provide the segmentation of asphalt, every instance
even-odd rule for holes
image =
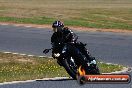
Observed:
[[[103,32],[83,32],[75,31],[74,29],[74,31],[79,37],[79,41],[83,41],[81,42],[87,43],[87,48],[92,55],[101,61],[106,62],[118,64],[122,64],[123,65],[132,67],[132,58],[131,60],[132,54],[132,34],[126,33],[128,34],[123,33],[119,33]],[[30,27],[31,28],[25,27],[17,27],[12,25],[8,25],[4,26],[5,25],[0,25],[0,51],[5,52],[15,52],[20,53],[38,55],[36,56],[45,55],[42,53],[43,49],[52,47],[51,46],[50,43],[50,38],[53,32],[49,29],[34,28]],[[88,84],[81,86],[78,84],[76,80],[63,80],[59,81],[55,80],[57,81],[39,81],[26,83],[12,84],[5,85],[1,85],[0,88],[53,88],[69,88],[67,87],[76,88],[100,88],[132,88],[132,82],[128,84]],[[50,53],[46,56],[50,56],[51,52]],[[128,74],[132,75],[132,72]]]

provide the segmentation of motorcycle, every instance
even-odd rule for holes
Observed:
[[[50,49],[46,49],[43,51],[45,54],[49,52],[49,50],[52,50],[52,57],[56,59],[57,59],[57,63],[61,66],[63,66],[67,72],[73,79],[77,79],[77,75],[81,75],[96,74],[100,74],[99,68],[98,67],[96,63],[94,64],[89,64],[89,63],[85,55],[84,56],[79,48],[81,48],[72,43],[66,43],[64,44],[58,43],[58,45],[54,45],[55,47]],[[86,45],[85,44],[81,44],[83,45],[81,46],[85,48]],[[89,57],[91,58],[96,62],[95,58],[93,57]]]

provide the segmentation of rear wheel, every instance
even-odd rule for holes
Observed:
[[[92,64],[94,65],[90,65],[89,70],[89,74],[94,74],[92,75],[100,74],[99,68],[98,68],[97,64]]]
[[[67,72],[73,79],[77,79],[78,69],[79,68],[73,58],[71,56],[70,60],[68,57],[68,59],[64,59],[62,62],[63,66]],[[100,74],[100,72],[98,66],[94,64],[95,65],[87,66],[89,65],[85,65],[83,68],[85,69],[86,75],[91,74],[95,75],[96,74]],[[82,64],[82,66],[83,66],[83,65]]]

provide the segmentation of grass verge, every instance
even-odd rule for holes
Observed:
[[[43,24],[51,24],[55,19],[64,21],[64,23],[68,26],[79,26],[95,28],[116,29],[123,29],[132,30],[132,15],[131,17],[132,11],[132,0],[67,0],[69,1],[63,0],[59,0],[55,1],[51,0],[0,0],[0,22],[7,22],[24,23]]]
[[[0,51],[0,82],[2,82],[17,81],[24,80],[39,79],[49,77],[58,77],[69,76],[66,72],[63,67],[61,67],[57,64],[55,59],[43,58],[35,57],[37,56],[32,57],[17,55],[1,53]],[[100,63],[100,61],[98,64],[101,71],[102,73],[106,72],[104,73],[111,72],[120,70],[124,67],[120,65],[109,65],[104,63]]]
[[[91,20],[95,20],[97,22],[90,22],[90,19],[89,22],[86,20],[79,19],[77,20],[78,19],[63,20],[65,24],[65,25],[70,26],[76,26],[83,27],[98,28],[113,29],[121,29],[130,30],[132,29],[132,25],[130,24],[128,24],[124,22],[105,20],[101,19],[103,20],[96,20],[95,18]],[[53,22],[57,19],[55,18],[49,18],[45,17],[35,18],[25,18],[9,17],[0,17],[0,22],[7,22],[16,23],[31,24],[52,24],[52,22]]]

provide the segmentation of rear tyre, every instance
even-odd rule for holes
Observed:
[[[64,59],[62,62],[63,67],[64,67],[67,72],[72,78],[76,80],[77,78],[78,72],[77,74],[78,68],[78,67],[75,62],[74,62],[70,59]],[[99,67],[98,69],[97,65],[91,65],[90,67],[86,65],[82,68],[84,68],[86,72],[86,75],[90,74],[97,75],[95,74],[100,74]],[[74,60],[74,59],[73,58],[73,60]]]
[[[85,84],[87,79],[83,76],[79,76],[81,77],[78,77],[77,82],[81,85]]]
[[[91,65],[90,68],[90,74],[97,75],[95,74],[100,74],[100,72],[98,66],[94,64],[95,65]]]

